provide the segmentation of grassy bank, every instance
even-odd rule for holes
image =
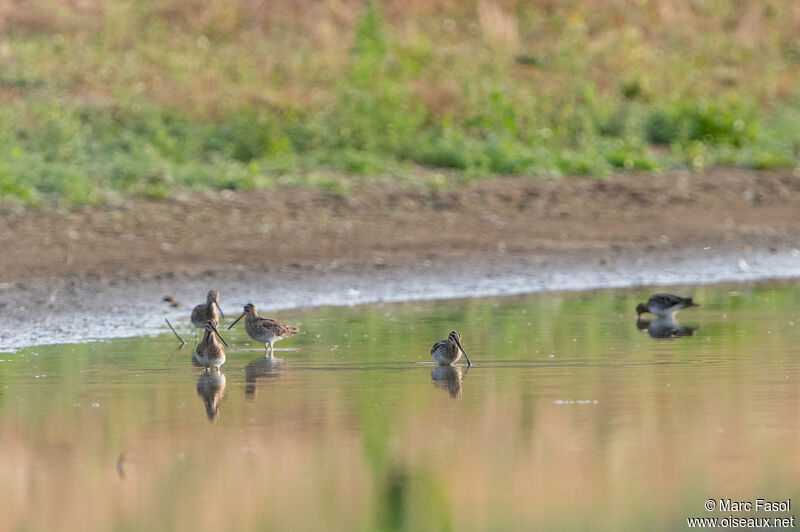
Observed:
[[[0,2],[0,196],[32,204],[54,198],[74,203],[92,203],[133,193],[162,198],[183,187],[260,188],[283,184],[312,184],[345,194],[349,183],[362,179],[421,181],[435,185],[494,174],[528,176],[606,175],[616,169],[657,170],[722,164],[756,168],[797,167],[800,144],[800,6],[787,2],[762,3],[676,0],[533,2],[482,0],[462,4],[441,1],[354,3],[151,0],[63,2],[32,0],[23,9],[13,2]]]

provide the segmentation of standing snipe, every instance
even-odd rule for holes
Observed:
[[[447,339],[437,342],[431,349],[431,355],[440,365],[451,365],[461,358],[462,353],[467,361],[468,366],[472,365],[460,342],[461,336],[457,331],[451,331]]]
[[[636,309],[638,317],[641,317],[641,314],[649,312],[661,318],[668,318],[672,319],[678,311],[684,308],[689,307],[699,306],[699,304],[694,303],[692,298],[684,298],[670,294],[655,294],[651,296],[646,304],[639,304]]]
[[[219,324],[220,316],[224,319],[224,315],[222,312],[218,302],[219,298],[219,293],[215,290],[210,290],[207,294],[207,302],[204,304],[200,304],[194,307],[191,314],[191,321],[195,328],[204,328],[207,321],[212,319]]]
[[[195,349],[195,358],[200,365],[210,369],[217,369],[226,361],[226,354],[223,346],[228,347],[227,343],[217,330],[217,324],[215,320],[211,319],[206,322],[204,336]],[[217,340],[217,336],[222,343],[221,345]]]
[[[277,341],[299,334],[303,333],[299,328],[281,323],[273,319],[265,318],[259,316],[255,307],[252,303],[248,303],[244,308],[244,312],[230,325],[228,329],[232,328],[242,317],[245,317],[245,329],[251,338],[257,341],[265,344],[265,355],[273,357],[273,344]]]

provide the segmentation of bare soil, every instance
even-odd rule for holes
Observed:
[[[149,279],[237,270],[276,272],[294,269],[328,271],[343,268],[354,271],[413,266],[421,261],[451,262],[497,260],[507,257],[553,256],[580,261],[614,262],[620,256],[627,258],[689,248],[786,250],[800,246],[800,175],[791,171],[765,172],[718,168],[702,173],[674,172],[659,176],[624,174],[604,179],[494,179],[470,182],[461,187],[442,190],[425,188],[413,189],[384,185],[365,185],[343,198],[310,188],[288,188],[251,192],[184,193],[168,200],[127,199],[119,205],[85,208],[24,208],[8,205],[0,206],[1,282],[13,283],[56,278],[119,280]]]

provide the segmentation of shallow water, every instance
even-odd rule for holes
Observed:
[[[190,363],[191,345],[178,350],[171,332],[157,337],[28,348],[0,354],[0,511],[7,529],[75,530],[144,529],[208,530],[239,529],[344,530],[677,529],[686,527],[686,517],[745,517],[741,513],[704,510],[706,499],[797,499],[800,455],[800,281],[775,284],[710,286],[690,290],[702,307],[681,312],[680,325],[697,328],[691,336],[656,340],[637,328],[633,307],[650,292],[643,290],[618,290],[284,311],[275,317],[309,331],[307,335],[278,343],[280,363],[270,365],[240,327],[223,333],[232,346],[220,375],[207,375]],[[459,330],[474,367],[437,368],[430,364],[429,346],[453,329]]]

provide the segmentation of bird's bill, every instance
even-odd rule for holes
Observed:
[[[215,300],[213,303],[215,305],[219,312],[222,319],[225,319],[224,313],[219,305]]]
[[[229,347],[229,346],[225,340],[221,335],[216,327],[213,327],[213,329],[217,336],[223,344],[225,347]]]
[[[462,351],[467,362],[468,367],[472,365],[470,359],[461,345],[459,340],[456,338],[454,338],[455,342],[460,350]]]
[[[246,315],[246,313],[242,313],[228,328],[230,330],[240,319]]]

